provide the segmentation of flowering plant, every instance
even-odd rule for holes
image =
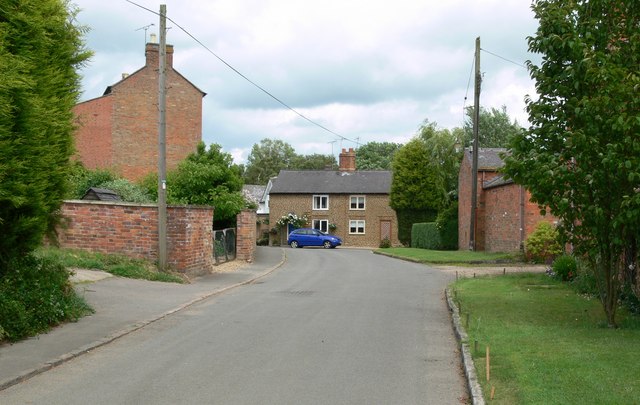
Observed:
[[[290,213],[283,216],[276,222],[276,227],[280,228],[285,227],[288,223],[295,227],[298,228],[305,226],[308,222],[308,218],[306,215],[298,216],[294,213]]]

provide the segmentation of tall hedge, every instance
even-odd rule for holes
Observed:
[[[411,248],[417,248],[435,250],[441,249],[442,245],[441,238],[435,222],[430,222],[428,223],[416,223],[412,225],[411,240]]]
[[[4,0],[0,9],[0,241],[0,276],[6,273],[11,259],[32,250],[40,244],[46,231],[52,228],[65,192],[69,168],[69,159],[73,152],[73,123],[72,108],[77,101],[80,88],[80,77],[76,71],[91,55],[85,48],[82,38],[85,28],[73,25],[76,10],[65,0]]]

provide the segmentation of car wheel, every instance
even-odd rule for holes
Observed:
[[[290,246],[293,248],[298,248],[299,246],[298,242],[294,240],[295,241],[291,241]]]
[[[326,249],[328,249],[332,247],[331,242],[329,241],[324,241],[323,246]]]

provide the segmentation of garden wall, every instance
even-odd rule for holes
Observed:
[[[158,210],[156,205],[73,200],[64,202],[62,208],[63,226],[58,230],[60,247],[113,254],[121,254],[131,257],[157,261],[158,251]],[[208,273],[213,269],[213,207],[179,206],[168,206],[167,211],[167,248],[168,264],[173,270],[193,276]]]

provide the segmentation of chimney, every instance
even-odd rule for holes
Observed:
[[[156,38],[155,34],[151,34],[150,42],[147,43],[145,47],[146,65],[147,67],[151,67],[158,70],[159,64],[159,44],[155,42]],[[173,45],[166,44],[166,65],[168,69],[173,69]]]
[[[348,152],[344,147],[339,156],[339,171],[350,172],[356,171],[356,154],[353,148],[349,148]]]

